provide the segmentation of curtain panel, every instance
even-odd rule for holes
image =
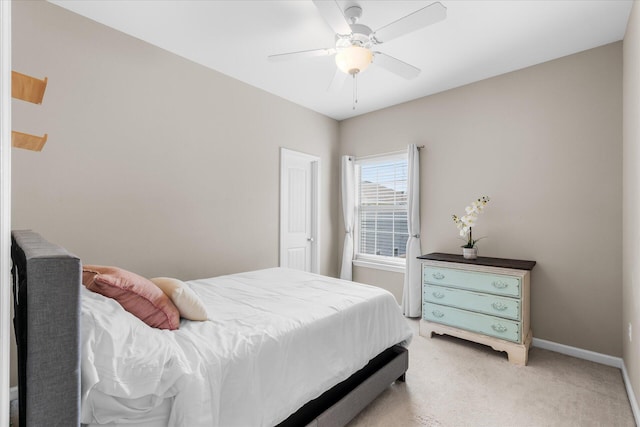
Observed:
[[[345,233],[340,279],[352,280],[352,264],[354,253],[354,234],[355,208],[355,164],[353,156],[342,156],[341,181],[342,203]]]
[[[421,317],[421,266],[417,259],[421,254],[420,227],[420,200],[419,177],[419,151],[416,144],[410,144],[408,148],[407,203],[408,238],[406,246],[406,263],[404,280],[402,307],[405,317]]]

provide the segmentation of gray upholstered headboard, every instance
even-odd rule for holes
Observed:
[[[15,311],[14,324],[18,346],[19,393],[20,401],[20,426],[78,426],[80,418],[80,337],[79,321],[80,309],[81,263],[79,258],[69,253],[64,249],[47,241],[34,231],[12,231],[12,250],[14,285],[14,305]]]

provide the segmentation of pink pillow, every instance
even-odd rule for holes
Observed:
[[[174,330],[179,328],[180,315],[178,310],[166,294],[151,281],[134,273],[115,267],[111,267],[91,265],[84,265],[82,283],[89,290],[114,299],[120,303],[124,309],[137,317],[150,326],[162,329]]]

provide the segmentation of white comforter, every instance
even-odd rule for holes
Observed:
[[[172,398],[169,426],[271,426],[281,422],[307,402],[348,377],[381,351],[395,344],[409,342],[412,333],[393,296],[382,289],[298,271],[277,268],[188,282],[189,286],[201,297],[207,307],[210,319],[204,322],[182,320],[179,331],[165,331],[151,328],[123,310],[117,302],[82,288],[82,423],[135,423],[168,398]]]

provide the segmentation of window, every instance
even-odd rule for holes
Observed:
[[[405,261],[406,243],[408,238],[407,217],[407,173],[408,167],[407,154],[402,154],[371,157],[356,160],[356,205],[357,209],[356,224],[356,254],[354,262],[357,265],[388,269],[395,271],[404,271]]]

